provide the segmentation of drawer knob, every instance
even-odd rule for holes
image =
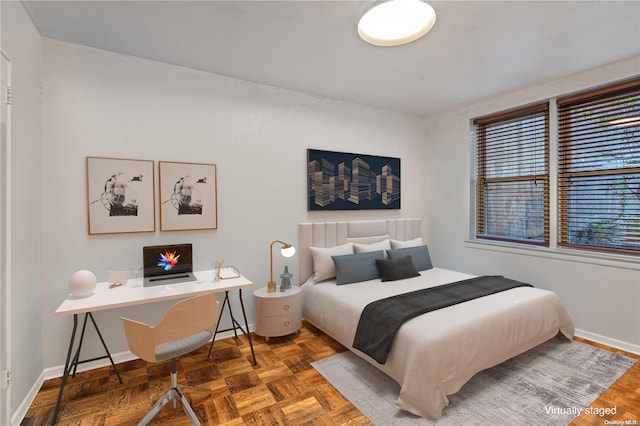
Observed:
[[[287,327],[291,324],[290,323],[289,321],[285,321],[284,326],[288,326]]]
[[[290,306],[289,305],[285,305],[283,308],[285,311],[289,309]]]

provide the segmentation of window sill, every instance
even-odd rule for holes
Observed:
[[[562,248],[537,247],[514,243],[503,243],[474,240],[465,240],[465,247],[475,249],[492,251],[553,259],[574,262],[591,264],[640,271],[640,256],[626,255],[620,255],[604,253],[593,253],[576,249]]]

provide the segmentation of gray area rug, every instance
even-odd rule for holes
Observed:
[[[366,416],[376,425],[476,425],[499,424],[530,425],[566,425],[612,384],[634,364],[636,360],[576,341],[570,342],[561,337],[557,337],[529,351],[490,369],[478,373],[456,394],[448,396],[450,402],[443,412],[443,417],[435,423],[400,410],[393,406],[401,389],[397,383],[351,352],[345,352],[312,364],[320,373]]]

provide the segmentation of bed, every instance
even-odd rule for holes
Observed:
[[[344,266],[331,277],[331,256],[349,256],[349,252],[373,252],[382,247],[393,244],[392,250],[424,245],[420,237],[420,219],[391,219],[383,220],[339,222],[305,223],[299,225],[299,267],[302,284],[303,318],[336,340],[399,383],[401,388],[396,404],[398,408],[432,420],[439,419],[448,403],[447,395],[455,394],[473,375],[537,346],[560,333],[571,340],[574,332],[573,324],[566,310],[555,293],[532,287],[518,287],[429,312],[409,320],[398,329],[386,361],[382,364],[353,346],[361,311],[371,302],[397,294],[469,279],[474,276],[436,267],[420,270],[418,276],[388,282],[377,278],[337,285],[337,281],[344,275]]]

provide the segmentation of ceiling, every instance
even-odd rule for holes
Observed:
[[[376,2],[370,1],[188,1],[36,1],[22,0],[23,4],[42,36],[300,92],[425,116],[451,110],[517,89],[554,80],[579,71],[640,55],[640,1],[531,1],[431,1],[438,17],[435,26],[424,38],[400,47],[378,47],[367,44],[358,37],[356,26],[361,15]]]

